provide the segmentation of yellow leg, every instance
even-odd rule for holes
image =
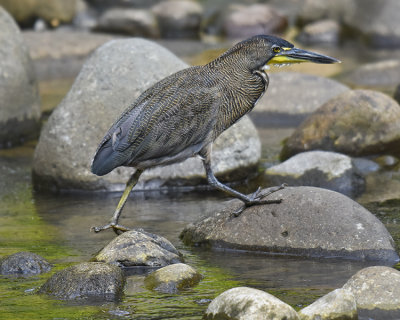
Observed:
[[[131,191],[138,181],[140,176],[144,171],[138,168],[135,173],[131,176],[126,185],[126,187],[122,195],[114,213],[111,220],[109,224],[99,227],[94,227],[90,228],[95,232],[98,233],[98,232],[112,228],[115,233],[119,234],[126,231],[128,231],[131,229],[118,224],[119,217]]]

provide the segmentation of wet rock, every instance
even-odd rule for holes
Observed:
[[[355,259],[396,261],[398,256],[394,248],[394,243],[392,238],[381,222],[372,214],[360,205],[343,195],[333,191],[312,187],[287,187],[270,195],[265,199],[282,199],[281,204],[272,204],[253,206],[244,210],[238,218],[232,214],[244,205],[238,200],[234,200],[222,210],[193,224],[189,224],[182,232],[180,236],[185,244],[195,246],[204,246],[216,249],[232,249],[273,253],[281,253],[317,257],[346,257]]]
[[[155,271],[149,275],[145,278],[145,284],[147,288],[165,293],[175,293],[183,289],[195,286],[197,284],[198,284],[202,277],[195,269],[185,264],[181,263],[177,263],[159,269]]]
[[[386,92],[393,92],[400,81],[400,60],[384,60],[382,61],[365,64],[354,70],[342,76],[341,75],[341,80],[346,83],[353,87],[364,88],[376,88],[384,90]]]
[[[361,194],[365,188],[365,181],[355,166],[351,158],[345,155],[333,152],[317,151],[310,151],[298,154],[290,158],[282,163],[269,168],[265,171],[268,181],[275,185],[286,183],[292,186],[312,186],[324,188],[336,191],[344,194],[348,196],[355,196]]]
[[[198,38],[199,36],[200,23],[203,10],[201,5],[195,1],[181,0],[167,0],[156,5],[152,8],[152,12],[156,15],[158,22],[162,38]]]
[[[104,262],[126,267],[136,266],[159,267],[163,267],[171,264],[183,262],[183,260],[180,254],[168,240],[160,236],[146,232],[139,229],[126,232],[115,238],[98,253],[95,258],[96,261]]]
[[[320,150],[333,151],[354,156],[361,156],[383,154],[399,154],[400,136],[400,106],[390,97],[380,92],[365,90],[356,90],[346,92],[339,96],[330,100],[318,109],[301,124],[286,141],[281,153],[281,159],[286,159],[300,152],[312,150]]]
[[[26,45],[17,26],[11,17],[5,10],[0,7],[0,110],[0,147],[8,147],[30,138],[36,137],[39,133],[40,119],[40,104],[38,90],[38,84],[35,76],[32,62]]]
[[[99,143],[111,125],[125,109],[131,103],[146,89],[159,80],[188,66],[167,50],[150,41],[139,39],[128,39],[108,42],[93,53],[84,66],[68,94],[51,115],[43,129],[35,152],[33,170],[35,188],[57,189],[122,190],[133,171],[131,168],[118,168],[106,176],[98,177],[90,172],[91,161]],[[249,119],[244,118],[218,138],[213,146],[212,165],[218,176],[230,180],[238,180],[254,171],[260,158],[261,152],[260,142],[255,128]],[[135,189],[152,189],[176,185],[197,185],[200,180],[205,181],[205,174],[200,159],[192,158],[182,163],[146,171]]]
[[[250,114],[251,119],[259,126],[280,125],[298,125],[309,115],[329,100],[345,92],[349,91],[348,87],[336,81],[322,77],[293,72],[281,72],[269,74],[270,81],[269,88]]]
[[[18,252],[1,259],[0,264],[0,274],[5,275],[34,275],[38,274],[45,273],[51,270],[51,266],[49,262],[40,256],[34,253],[26,252]]]
[[[159,32],[156,18],[150,10],[142,9],[114,8],[106,11],[100,16],[96,30],[108,32],[118,33],[150,38],[159,38]]]
[[[39,289],[39,293],[43,293],[65,300],[87,299],[112,301],[117,300],[122,296],[125,281],[125,277],[122,271],[117,266],[113,266],[105,263],[93,262],[87,262],[69,267],[56,273]]]
[[[301,320],[356,320],[358,319],[356,302],[353,294],[346,290],[342,289],[337,289],[324,296],[317,300],[309,306],[299,311],[299,315]]]
[[[252,319],[279,319],[294,320],[299,318],[296,312],[292,307],[266,292],[256,289],[245,287],[238,287],[227,290],[215,298],[209,305],[202,319],[210,320],[217,319],[235,319],[239,320]]]
[[[41,18],[54,27],[56,27],[61,23],[71,22],[76,12],[76,0],[54,0],[50,1],[44,0],[0,0],[0,5],[4,7],[19,23],[25,26],[31,25],[36,18]]]
[[[360,309],[369,309],[400,310],[400,272],[392,268],[383,266],[373,266],[361,270],[349,279],[343,287],[343,289],[350,291],[354,296],[356,300],[357,306]]]
[[[338,22],[334,20],[323,20],[321,21],[317,21],[306,25],[298,36],[297,40],[305,44],[310,45],[324,45],[328,44],[331,45],[335,45],[339,43],[340,26]]]
[[[266,4],[259,4],[245,5],[235,4],[229,6],[227,15],[224,18],[223,27],[223,31],[226,36],[230,38],[247,38],[255,35],[277,33],[284,31],[287,26],[287,19],[274,9]]]
[[[400,10],[400,2],[396,0],[384,0],[377,2],[373,0],[354,0],[355,7],[351,10],[348,10],[344,15],[344,22],[354,37],[361,38],[367,43],[372,46],[379,47],[400,47],[400,22],[398,18],[398,13]]]

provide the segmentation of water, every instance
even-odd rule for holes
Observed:
[[[133,192],[124,210],[121,223],[128,226],[136,226],[168,238],[184,255],[186,262],[199,270],[205,276],[199,285],[180,294],[163,294],[149,291],[142,286],[144,276],[129,269],[125,296],[120,303],[88,304],[60,301],[36,293],[36,289],[41,286],[51,274],[72,264],[89,260],[115,236],[112,232],[92,233],[89,227],[103,224],[109,219],[121,195],[112,193],[106,195],[97,193],[51,194],[33,192],[30,173],[35,142],[29,142],[23,146],[0,151],[0,255],[5,256],[20,251],[29,251],[38,253],[55,265],[50,274],[26,278],[0,277],[0,318],[6,319],[200,319],[210,300],[227,289],[239,286],[248,286],[264,290],[278,297],[298,310],[327,293],[342,286],[354,273],[361,269],[380,262],[364,262],[339,259],[306,259],[297,257],[236,252],[218,252],[186,247],[179,241],[179,233],[188,224],[223,207],[228,198],[224,194],[213,192]],[[278,161],[281,140],[290,135],[294,128],[258,128],[263,146],[263,160],[260,169]],[[382,204],[363,203],[384,222],[396,241],[397,248],[400,248],[400,202],[393,201]],[[60,99],[72,81],[63,79],[58,86],[41,84],[46,111]],[[249,192],[256,188],[257,181],[253,181],[248,185],[239,186],[242,191]],[[308,70],[312,73],[318,73],[322,68]],[[350,56],[346,61],[354,61]],[[329,71],[333,75],[336,71]]]

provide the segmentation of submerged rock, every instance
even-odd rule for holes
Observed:
[[[329,100],[349,90],[348,87],[334,80],[323,77],[292,72],[269,73],[270,83],[268,89],[264,95],[250,114],[253,121],[259,126],[265,126],[281,124],[282,125],[298,125],[308,116]]]
[[[126,232],[115,238],[96,255],[95,260],[108,263],[115,264],[126,267],[136,266],[161,267],[171,264],[182,262],[183,260],[180,254],[172,244],[166,239],[160,236],[146,232],[139,229]]]
[[[275,319],[298,320],[299,318],[296,312],[292,307],[270,294],[261,290],[245,287],[238,287],[227,290],[215,298],[209,305],[202,319],[210,320],[225,319],[249,320],[250,319]]]
[[[400,151],[400,107],[396,101],[384,94],[376,91],[366,90],[355,90],[346,92],[337,97],[330,100],[318,109],[303,122],[286,141],[281,152],[281,158],[286,159],[298,153],[311,150],[320,150],[333,151],[354,156],[361,156],[383,154],[399,155]]]
[[[85,64],[68,94],[52,113],[43,129],[34,155],[33,172],[34,184],[36,188],[53,189],[81,189],[114,191],[123,190],[128,179],[133,172],[133,168],[119,168],[103,177],[98,177],[90,172],[91,161],[99,143],[111,125],[125,109],[130,104],[146,89],[159,80],[188,66],[167,50],[153,42],[141,39],[111,40],[96,50]],[[212,164],[217,176],[232,180],[239,180],[255,170],[261,155],[261,145],[254,125],[245,117],[216,140],[212,155]],[[146,171],[142,176],[135,190],[142,189],[154,189],[174,185],[197,185],[201,179],[205,180],[205,174],[200,158],[191,158],[182,163]]]
[[[51,264],[46,260],[40,256],[34,253],[26,252],[18,252],[1,259],[0,264],[0,274],[5,275],[35,275],[47,272],[51,270]]]
[[[313,303],[307,307],[299,311],[299,315],[301,320],[357,320],[358,318],[356,302],[354,297],[352,293],[346,290],[342,289],[336,289],[317,300]]]
[[[282,199],[281,204],[272,204],[253,206],[244,210],[238,218],[232,214],[244,205],[240,201],[234,200],[223,210],[187,226],[182,232],[180,236],[185,244],[195,246],[204,246],[215,249],[232,249],[263,252],[292,254],[311,257],[345,257],[355,259],[395,261],[399,258],[394,248],[394,241],[382,223],[372,214],[356,202],[337,192],[313,187],[287,187],[270,195],[265,199]]]
[[[367,309],[371,310],[375,309],[392,310],[396,310],[400,311],[400,271],[389,267],[381,266],[374,266],[372,267],[364,268],[350,278],[342,288],[349,291],[354,295],[357,305],[358,309]]]
[[[69,267],[56,273],[39,289],[39,293],[43,293],[65,300],[88,299],[112,301],[117,300],[122,296],[125,279],[123,272],[117,266],[113,266],[105,263],[93,262],[87,262]]]
[[[34,71],[33,65],[26,45],[19,29],[15,22],[5,10],[0,7],[0,110],[0,147],[7,147],[18,144],[27,139],[36,137],[39,133],[40,123],[40,105],[38,89],[38,85]]]
[[[365,181],[358,170],[355,166],[352,159],[345,155],[337,153],[324,151],[309,151],[295,155],[282,163],[269,168],[265,172],[268,181],[275,185],[286,183],[292,186],[312,186],[324,188],[336,191],[344,194],[348,196],[355,196],[361,194],[365,188]]]
[[[185,264],[181,263],[172,264],[157,270],[152,273],[145,278],[145,284],[147,288],[165,293],[175,293],[183,289],[195,286],[197,284],[198,284],[202,277],[195,269]]]

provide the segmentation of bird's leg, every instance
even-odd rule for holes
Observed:
[[[128,231],[131,229],[118,224],[119,217],[131,191],[138,181],[141,174],[142,174],[143,170],[137,169],[135,173],[131,176],[126,185],[126,187],[122,195],[115,211],[109,224],[99,227],[94,227],[90,228],[95,232],[98,233],[98,232],[112,228],[116,234],[120,234],[123,232]]]
[[[263,194],[260,193],[260,188],[255,192],[249,196],[241,193],[225,185],[218,181],[214,174],[212,170],[211,165],[210,148],[201,154],[203,158],[203,164],[206,172],[208,183],[213,187],[220,190],[225,192],[233,197],[237,198],[244,202],[244,206],[239,211],[235,212],[236,217],[247,207],[254,205],[266,204],[281,203],[282,199],[266,200],[260,199],[282,189],[285,185],[280,186],[276,188],[270,189],[269,193]]]

